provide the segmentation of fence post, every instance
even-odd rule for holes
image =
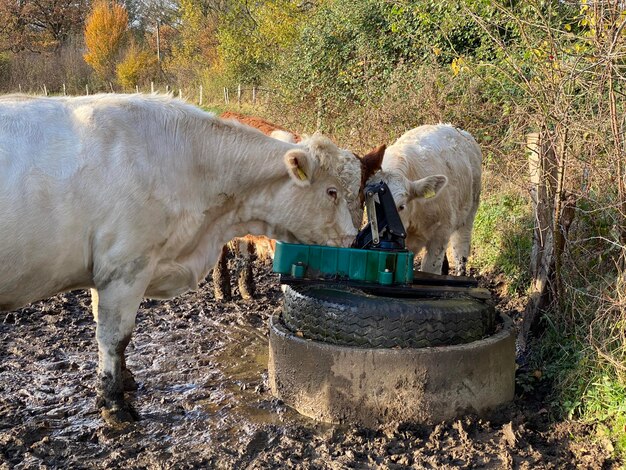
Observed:
[[[204,86],[200,85],[199,90],[199,105],[202,106],[203,102],[203,87]]]
[[[317,112],[316,129],[317,131],[321,131],[322,127],[323,107],[322,99],[318,97],[317,104]]]
[[[238,106],[239,108],[241,105],[241,84],[238,84],[237,96]]]
[[[256,86],[253,86],[252,91],[252,103],[254,107],[256,104]]]
[[[65,96],[67,95],[66,90],[66,85],[67,84],[63,83],[63,95]]]
[[[554,270],[554,262],[555,244],[553,227],[554,221],[554,209],[557,174],[557,163],[551,135],[544,128],[542,131],[526,134],[526,149],[530,180],[531,185],[530,190],[535,222],[530,267],[532,279],[531,284],[531,292],[525,310],[517,342],[519,347],[523,352],[526,348],[526,342],[531,329],[535,327],[538,312],[545,308],[552,300],[550,285]]]

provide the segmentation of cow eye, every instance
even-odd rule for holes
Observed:
[[[331,187],[329,188],[328,188],[326,192],[327,192],[328,196],[332,198],[333,199],[337,199],[337,194],[338,196],[337,189]]]
[[[403,204],[398,207],[398,211],[402,211],[407,207],[405,206],[407,205]]]

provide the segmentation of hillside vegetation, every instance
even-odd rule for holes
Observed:
[[[526,392],[548,383],[560,416],[593,423],[600,434],[611,437],[617,454],[626,452],[626,285],[624,277],[626,234],[625,131],[624,96],[626,80],[626,10],[619,0],[595,1],[378,0],[248,1],[240,0],[128,0],[122,3],[48,0],[20,3],[1,0],[0,5],[0,90],[79,94],[97,91],[129,91],[167,88],[195,100],[202,85],[204,104],[224,105],[224,87],[229,87],[231,107],[238,84],[243,87],[249,112],[259,114],[301,134],[319,129],[360,154],[381,143],[391,143],[408,129],[424,123],[450,122],[474,134],[484,152],[484,182],[482,204],[477,217],[472,265],[481,274],[502,278],[507,294],[529,305],[521,324],[528,341],[521,356],[520,389]],[[538,187],[530,183],[527,142],[529,133],[538,133],[540,145],[537,155],[549,218],[543,233],[551,243],[532,239],[537,218],[531,201]],[[537,275],[537,248],[545,249],[550,275],[542,281]],[[253,86],[257,92],[255,107],[250,103]]]

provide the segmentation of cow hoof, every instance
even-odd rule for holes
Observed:
[[[230,294],[226,294],[218,292],[215,292],[214,296],[216,301],[222,302],[231,301],[232,299],[232,295]]]
[[[138,420],[139,416],[132,406],[126,404],[119,406],[115,405],[111,407],[105,407],[101,409],[101,416],[108,426],[117,428],[124,427]]]
[[[254,296],[249,293],[247,293],[241,292],[241,296],[244,301],[250,301],[252,300]]]
[[[122,379],[123,387],[124,391],[131,391],[129,392],[135,391],[138,389],[138,385],[134,378],[133,374],[127,369],[123,369],[122,372]]]

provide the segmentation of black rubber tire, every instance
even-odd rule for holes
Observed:
[[[356,289],[322,286],[295,287],[287,286],[285,290],[282,320],[285,326],[294,333],[310,339],[338,345],[381,348],[408,347],[415,348],[469,343],[492,334],[495,328],[495,310],[491,302],[468,297],[453,297],[410,299],[374,296]]]

